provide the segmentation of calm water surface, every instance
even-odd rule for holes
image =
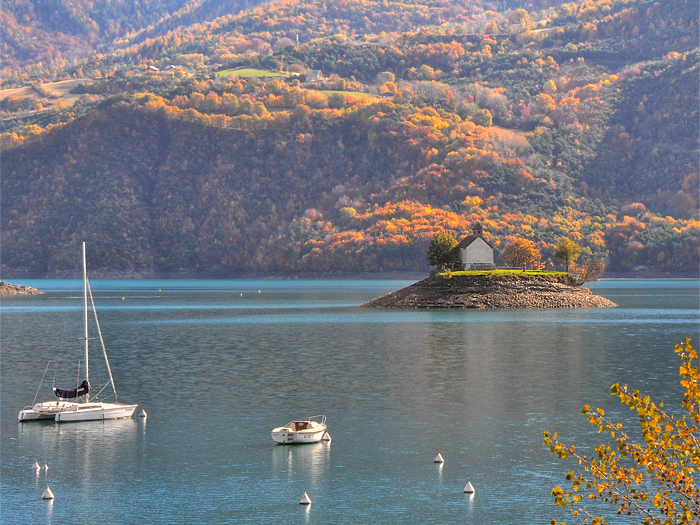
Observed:
[[[48,361],[52,361],[37,400],[52,400],[50,386],[73,386],[81,353],[81,289],[78,280],[21,281],[49,292],[45,296],[2,297],[1,336],[1,522],[10,524],[121,523],[261,523],[316,524],[407,523],[536,524],[569,517],[553,506],[549,493],[575,465],[553,458],[542,444],[542,431],[548,429],[589,447],[601,439],[579,413],[584,404],[599,406],[621,421],[630,422],[633,415],[608,394],[611,383],[630,383],[673,409],[679,406],[678,361],[672,349],[684,336],[699,340],[698,281],[602,281],[593,290],[621,305],[612,309],[488,311],[372,310],[357,307],[360,303],[409,284],[404,281],[92,281],[92,287],[121,402],[135,402],[148,413],[148,419],[66,424],[16,422],[17,412],[33,400]],[[268,432],[291,419],[326,413],[333,442],[294,447],[275,445]],[[92,386],[107,377],[98,353],[91,357]],[[52,503],[40,499],[47,482],[57,497]],[[51,468],[36,475],[30,468],[35,459]],[[305,489],[314,503],[308,508],[297,504]],[[468,479],[477,488],[474,496],[461,493]],[[446,460],[442,468],[431,462],[439,450]]]

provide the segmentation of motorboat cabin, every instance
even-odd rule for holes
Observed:
[[[276,428],[271,431],[272,439],[278,443],[285,444],[293,444],[316,443],[322,440],[327,431],[326,418],[325,414],[324,415],[313,416],[305,420],[294,420],[281,427]]]

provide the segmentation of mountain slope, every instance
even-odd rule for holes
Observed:
[[[584,257],[607,257],[611,271],[623,272],[640,267],[671,273],[698,271],[698,75],[700,55],[693,37],[699,22],[693,2],[656,3],[634,0],[561,5],[500,13],[483,9],[480,4],[439,2],[383,4],[346,0],[322,3],[289,1],[255,8],[150,39],[148,30],[127,37],[118,51],[93,56],[61,73],[100,71],[100,79],[86,80],[76,91],[81,100],[70,108],[12,113],[17,108],[43,106],[39,101],[4,101],[2,221],[3,265],[39,273],[65,268],[80,237],[102,246],[93,259],[99,266],[156,273],[184,270],[221,275],[257,272],[413,270],[426,268],[425,249],[432,235],[449,228],[459,236],[480,220],[497,250],[514,235],[535,240],[547,259],[560,236],[572,237],[584,247]],[[263,68],[282,77],[218,77],[210,66],[218,60],[229,68]],[[330,78],[316,83],[285,75],[320,68]],[[183,20],[196,11],[182,10],[177,15]],[[291,45],[298,31],[301,45]]]

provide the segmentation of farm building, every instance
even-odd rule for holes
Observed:
[[[307,81],[314,82],[321,80],[324,78],[322,73],[321,70],[309,70],[304,74]]]

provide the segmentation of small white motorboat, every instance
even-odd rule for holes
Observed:
[[[304,420],[295,420],[290,422],[284,426],[273,429],[271,432],[272,439],[278,443],[285,444],[297,444],[316,443],[322,440],[327,431],[326,419],[326,415],[317,415]]]

